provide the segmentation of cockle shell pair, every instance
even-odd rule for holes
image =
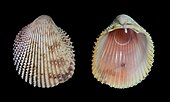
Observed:
[[[92,62],[92,72],[95,78],[102,83],[108,84],[109,86],[117,88],[128,88],[138,84],[147,76],[152,66],[154,54],[154,48],[152,40],[148,32],[130,17],[124,14],[123,14],[116,17],[112,24],[102,32],[97,41],[94,48]],[[75,66],[74,52],[73,48],[72,43],[66,32],[57,26],[50,17],[46,15],[40,16],[31,23],[25,27],[20,31],[16,37],[14,45],[14,64],[16,65],[16,69],[21,78],[35,87],[37,86],[44,88],[52,87],[64,82],[71,78],[74,72]]]

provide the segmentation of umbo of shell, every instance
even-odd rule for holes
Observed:
[[[149,33],[129,16],[124,14],[122,14],[117,16],[111,25],[104,30],[99,37],[95,43],[94,52],[93,50],[92,68],[92,72],[95,78],[102,83],[104,83],[110,86],[111,87],[122,89],[132,87],[136,85],[146,78],[146,77],[150,71],[152,66],[154,54],[154,46],[151,38]]]
[[[75,60],[74,58],[75,56],[72,44],[69,37],[66,33],[66,32],[56,25],[55,24],[50,16],[45,15],[41,15],[28,25],[22,28],[23,29],[19,32],[14,41],[13,48],[13,57],[15,67],[16,65],[16,70],[21,77],[23,79],[27,82],[35,87],[39,87],[46,88],[57,86],[59,83],[63,83],[72,77],[75,67]]]

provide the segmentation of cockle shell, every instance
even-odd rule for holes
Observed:
[[[148,32],[143,28],[129,16],[124,14],[122,14],[116,17],[116,18],[110,26],[103,31],[97,40],[94,47],[92,63],[92,72],[95,78],[102,83],[104,83],[112,87],[121,89],[124,88],[128,88],[138,84],[139,83],[143,80],[145,79],[151,69],[153,61],[154,54],[154,48],[152,40]]]
[[[21,77],[23,79],[27,82],[35,87],[38,86],[38,87],[47,88],[55,86],[66,81],[70,78],[71,78],[74,72],[75,66],[74,52],[72,44],[68,35],[65,34],[67,33],[60,28],[60,27],[56,26],[51,17],[50,17],[46,15],[41,15],[31,23],[23,28],[22,29],[15,38],[13,47],[14,53],[13,52],[14,58],[13,57],[14,62],[14,65],[16,65],[16,69]]]

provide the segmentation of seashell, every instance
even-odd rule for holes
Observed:
[[[111,87],[122,89],[124,88],[128,88],[136,85],[145,79],[151,69],[153,61],[154,54],[154,46],[151,38],[148,32],[143,28],[129,16],[124,14],[120,14],[122,15],[117,16],[113,23],[103,31],[97,40],[94,47],[92,63],[92,72],[95,78],[103,84],[104,83],[110,86]]]
[[[39,87],[46,88],[57,86],[59,83],[63,83],[73,76],[75,65],[75,61],[74,56],[75,58],[73,47],[69,37],[60,27],[56,26],[51,17],[50,17],[46,15],[41,15],[31,23],[23,28],[22,29],[15,38],[13,46],[14,65],[16,65],[16,70],[23,80],[24,78],[25,82],[27,82],[35,87]]]

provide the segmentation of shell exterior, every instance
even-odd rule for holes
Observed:
[[[14,53],[13,54],[14,65],[16,65],[16,70],[21,77],[23,79],[27,82],[35,87],[39,87],[46,88],[52,87],[64,82],[71,78],[74,72],[75,66],[74,52],[72,44],[68,35],[65,34],[67,33],[60,28],[60,27],[56,26],[51,17],[50,17],[46,15],[41,15],[31,23],[23,28],[22,29],[18,34],[15,39],[14,41],[13,48]]]
[[[92,63],[92,72],[95,78],[102,83],[104,83],[110,86],[111,87],[123,89],[124,88],[128,88],[138,84],[139,83],[143,80],[145,79],[151,69],[153,61],[154,53],[154,46],[151,38],[148,32],[137,23],[130,17],[124,14],[122,14],[116,17],[116,18],[110,26],[103,31],[97,40],[94,47]]]

